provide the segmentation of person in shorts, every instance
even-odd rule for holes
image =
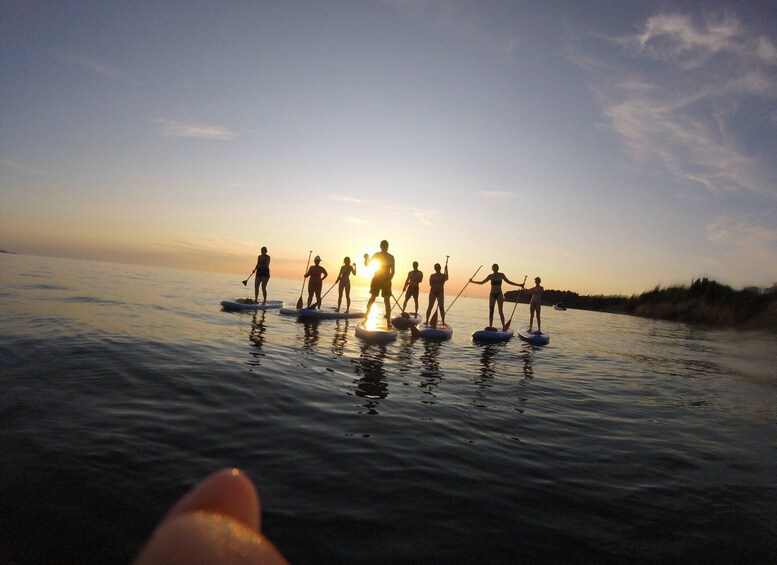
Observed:
[[[395,271],[395,259],[388,251],[389,243],[384,239],[380,244],[380,251],[375,253],[370,259],[369,253],[364,255],[364,263],[366,267],[373,262],[377,262],[377,268],[371,282],[370,289],[370,298],[367,305],[367,317],[369,316],[370,310],[376,299],[379,293],[383,296],[385,304],[385,315],[388,321],[390,316],[391,308],[391,284]]]

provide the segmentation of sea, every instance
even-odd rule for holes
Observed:
[[[530,346],[518,339],[486,346],[471,342],[471,333],[488,325],[486,299],[462,296],[446,316],[455,333],[449,341],[428,342],[401,331],[395,343],[367,344],[355,335],[356,320],[301,321],[276,311],[233,313],[221,310],[220,301],[250,296],[239,276],[3,253],[0,266],[0,563],[130,563],[167,509],[194,484],[224,467],[240,467],[255,481],[261,497],[263,531],[292,563],[514,563],[777,562],[777,334],[711,328],[604,313],[543,307],[543,327],[551,336],[547,347]],[[271,278],[268,298],[295,306],[301,282]],[[513,326],[528,322],[527,304],[517,305]],[[364,308],[367,294],[354,287],[352,309]],[[325,310],[336,304],[335,290],[323,301]]]

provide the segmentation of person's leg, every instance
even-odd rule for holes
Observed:
[[[255,293],[255,297],[254,304],[258,303],[258,297],[260,282],[258,277],[254,278]]]
[[[499,295],[497,298],[498,308],[502,326],[504,329],[505,322],[505,318],[503,310],[503,304],[504,300],[503,295]]]
[[[445,325],[445,319],[444,298],[444,293],[441,293],[439,296],[437,301],[443,325]]]
[[[344,289],[344,285],[341,283],[338,288],[338,298],[337,307],[335,311],[338,312],[340,311],[343,295]]]
[[[493,323],[494,309],[496,299],[495,295],[491,294],[489,297],[489,327],[493,327]]]
[[[350,283],[349,283],[345,286],[346,304],[346,313],[349,313],[350,309],[351,302],[350,295]]]
[[[313,298],[315,290],[310,284],[308,287],[308,293],[307,308],[310,308]]]
[[[269,278],[270,277],[264,277],[262,281],[263,304],[266,304],[267,296],[267,286]]]
[[[531,331],[533,324],[534,317],[535,311],[535,306],[534,304],[530,302],[530,316],[529,331]]]
[[[428,306],[426,311],[425,322],[428,325],[433,306],[435,302],[434,296],[432,292],[429,295]]]
[[[537,305],[536,316],[538,327],[538,331],[542,332],[541,331],[541,305]]]

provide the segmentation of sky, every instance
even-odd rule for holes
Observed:
[[[777,5],[769,1],[630,2],[369,0],[229,2],[49,2],[0,0],[0,248],[15,252],[165,266],[248,275],[261,246],[268,246],[273,277],[300,279],[311,251],[334,274],[348,255],[358,263],[385,238],[396,258],[399,284],[415,259],[427,275],[449,255],[452,291],[459,290],[480,265],[479,279],[496,263],[513,282],[541,275],[544,287],[587,294],[632,294],[705,276],[733,286],[771,286],[777,279]]]

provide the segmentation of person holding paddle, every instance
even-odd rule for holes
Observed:
[[[390,300],[392,295],[391,288],[391,284],[395,271],[395,261],[394,256],[388,253],[389,244],[386,239],[380,242],[380,251],[375,253],[370,259],[369,254],[364,253],[364,263],[366,267],[373,261],[377,262],[378,266],[372,279],[370,289],[371,296],[367,305],[365,318],[369,316],[370,310],[376,299],[378,294],[381,293],[384,299],[385,305],[385,316],[388,322],[390,318],[391,306]]]
[[[321,258],[317,255],[314,259],[314,265],[310,267],[304,277],[309,278],[308,287],[308,295],[307,308],[310,308],[313,301],[314,294],[316,298],[316,305],[320,304],[321,300],[321,293],[323,282],[323,280],[329,275],[324,267],[320,266]]]
[[[499,267],[496,263],[492,265],[492,273],[487,276],[483,281],[475,281],[470,278],[470,282],[480,285],[491,282],[491,289],[489,295],[489,328],[493,328],[494,305],[497,304],[503,328],[505,325],[505,318],[503,308],[504,296],[502,286],[502,281],[514,286],[524,287],[524,284],[510,281],[505,274],[499,272]]]
[[[438,262],[434,266],[435,273],[431,274],[429,281],[430,285],[429,300],[429,304],[426,313],[425,325],[429,326],[429,318],[436,301],[438,306],[443,325],[445,325],[444,292],[444,286],[449,277],[447,262],[446,260],[444,274],[441,270],[441,266]]]
[[[344,291],[346,298],[346,308],[345,312],[348,313],[350,309],[351,300],[350,299],[350,276],[356,274],[356,269],[355,264],[352,264],[350,258],[346,256],[344,259],[344,263],[339,272],[338,277],[335,282],[339,282],[338,293],[338,304],[335,311],[339,313]]]
[[[532,296],[529,304],[530,310],[530,318],[529,331],[531,331],[535,314],[536,313],[537,324],[538,324],[535,334],[538,335],[542,334],[541,327],[541,319],[540,315],[541,309],[541,297],[544,290],[540,284],[542,279],[539,276],[534,279],[536,285],[528,290]]]
[[[258,305],[258,296],[260,285],[263,293],[263,300],[262,305],[266,304],[267,294],[266,288],[270,277],[270,272],[269,268],[270,262],[270,257],[267,253],[267,247],[261,247],[260,254],[257,258],[257,263],[254,269],[246,280],[243,281],[243,285],[247,285],[248,278],[255,273],[255,298],[254,303]]]
[[[418,269],[418,261],[413,261],[413,269],[408,274],[403,288],[403,292],[406,292],[404,303],[402,307],[403,313],[406,309],[409,298],[413,298],[415,306],[414,313],[418,315],[418,306],[419,286],[423,279],[423,272]]]

